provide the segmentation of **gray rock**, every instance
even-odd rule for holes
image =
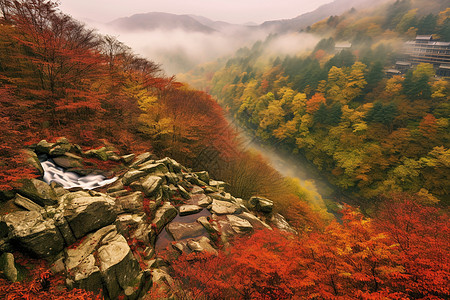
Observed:
[[[206,171],[202,171],[200,172],[196,172],[193,174],[197,175],[198,178],[202,181],[206,183],[209,183],[210,179],[209,173]]]
[[[101,273],[107,289],[108,295],[111,299],[116,299],[119,295],[121,290],[124,290],[129,287],[139,274],[140,270],[138,262],[136,261],[126,240],[122,235],[117,234],[114,236],[110,234],[103,239],[102,243],[105,243],[98,250],[98,257],[100,264]]]
[[[192,223],[186,223],[172,222],[166,226],[166,229],[169,233],[176,241],[191,238],[197,237],[205,234],[206,232],[203,226],[200,224],[196,222]]]
[[[152,153],[148,152],[146,152],[137,156],[136,158],[130,166],[132,168],[134,168],[139,165],[151,160],[155,158],[155,157]]]
[[[41,153],[48,154],[50,153],[50,149],[54,146],[54,143],[50,143],[45,140],[41,140],[36,146],[35,150],[37,153]]]
[[[64,168],[82,168],[83,166],[83,159],[79,156],[67,152],[63,154],[65,155],[54,157],[53,160],[55,163],[57,165]]]
[[[114,199],[105,195],[92,197],[86,197],[84,196],[71,198],[66,196],[64,204],[64,216],[67,220],[72,231],[76,238],[81,238],[87,233],[98,229],[114,222],[116,218],[115,203]]]
[[[181,185],[177,185],[178,189],[179,192],[181,196],[185,199],[190,199],[190,195],[189,194]]]
[[[263,229],[267,229],[272,230],[272,228],[271,227],[256,216],[252,214],[247,212],[243,212],[237,216],[250,222],[250,223],[254,228]]]
[[[170,172],[175,173],[181,173],[182,168],[183,168],[179,163],[172,159],[167,157],[164,157],[166,158],[156,161],[156,163],[162,163],[167,167]]]
[[[274,227],[281,230],[295,234],[297,234],[297,231],[289,225],[289,224],[286,220],[281,214],[277,213],[278,214],[275,214],[271,217],[270,222],[273,226]]]
[[[191,251],[196,252],[207,252],[211,254],[218,255],[218,254],[217,250],[213,248],[210,242],[212,242],[206,237],[200,237],[202,238],[196,240],[192,239],[187,242],[187,245]]]
[[[131,213],[142,212],[143,210],[143,205],[144,195],[139,191],[138,191],[131,194],[124,196],[123,196],[116,198],[116,204],[119,212],[122,213],[128,212]]]
[[[231,194],[227,193],[223,193],[215,192],[217,193],[212,193],[208,195],[208,196],[221,201],[226,201],[231,202],[232,199]]]
[[[191,200],[193,204],[203,207],[207,207],[208,206],[212,203],[212,199],[204,194],[193,194],[195,195],[191,195]]]
[[[228,215],[226,216],[231,226],[235,232],[240,234],[242,233],[251,232],[253,229],[253,227],[250,222],[237,216],[233,215]]]
[[[254,196],[256,197],[251,197],[249,201],[249,204],[251,208],[264,213],[271,213],[273,209],[273,201],[262,197],[258,197]]]
[[[3,253],[0,257],[0,271],[9,281],[13,282],[17,281],[17,277],[18,273],[14,263],[14,257],[12,253]]]
[[[198,185],[194,185],[190,193],[192,194],[190,195],[204,194],[204,190],[200,187]]]
[[[136,157],[136,155],[132,153],[133,154],[124,155],[120,157],[120,159],[123,163],[128,164]]]
[[[92,149],[87,151],[83,153],[85,156],[99,159],[103,161],[107,161],[108,160],[110,156],[114,154],[111,150],[106,147],[102,147],[99,149]]]
[[[124,189],[124,185],[123,185],[122,181],[116,181],[114,184],[107,189],[107,193],[112,193],[120,191]]]
[[[18,193],[27,198],[42,206],[48,205],[52,205],[57,204],[58,198],[54,190],[48,184],[43,181],[36,179],[23,179],[18,181],[21,185],[21,187],[17,189]]]
[[[234,204],[230,202],[222,201],[214,199],[212,203],[211,212],[214,213],[218,215],[229,214],[233,214],[237,212],[239,208],[239,207]]]
[[[35,169],[37,174],[41,176],[45,175],[44,174],[44,171],[42,166],[35,152],[30,150],[23,150],[23,154],[25,155],[26,159],[26,163]]]
[[[129,171],[123,175],[122,182],[125,186],[129,185],[133,182],[142,177],[146,175],[146,172],[145,172],[138,170],[131,170]]]
[[[65,264],[71,286],[85,289],[93,291],[98,291],[104,284],[106,288],[105,293],[111,299],[115,299],[124,291],[136,285],[140,288],[142,278],[139,266],[133,256],[125,238],[122,235],[118,234],[114,225],[110,225],[101,229],[94,233],[87,235],[81,244],[74,248],[66,249],[66,255]]]
[[[36,211],[18,211],[9,214],[2,217],[3,221],[9,226],[13,239],[22,247],[39,257],[46,257],[54,255],[61,251],[64,246],[64,240],[60,233],[57,229],[53,220],[51,219],[44,220],[41,214]]]
[[[131,194],[131,192],[127,190],[123,189],[124,190],[115,191],[117,192],[108,193],[108,196],[115,198],[120,197],[126,196]]]
[[[169,172],[168,168],[162,163],[154,163],[150,161],[149,162],[142,164],[138,166],[138,170],[141,171],[146,172],[144,173],[149,174],[163,176]]]
[[[183,205],[179,207],[179,212],[180,216],[184,216],[198,213],[203,210],[203,208],[199,206],[195,205]]]
[[[35,203],[29,199],[22,196],[18,194],[17,193],[14,199],[14,203],[19,206],[25,208],[26,210],[33,211],[40,211],[42,208],[43,207]]]
[[[149,175],[142,180],[142,184],[141,184],[143,191],[144,192],[146,196],[152,196],[157,193],[163,181],[161,177],[153,175]]]
[[[177,209],[168,202],[165,202],[155,213],[155,217],[153,218],[152,223],[156,225],[156,229],[158,233],[170,222],[176,217],[178,212]]]

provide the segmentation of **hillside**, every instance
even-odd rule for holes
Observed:
[[[180,15],[158,12],[149,12],[151,13],[137,14],[131,16],[118,19],[108,23],[108,25],[122,30],[135,31],[150,31],[158,29],[169,30],[181,29],[179,30],[207,33],[213,33],[215,30],[192,17],[187,15]]]
[[[446,41],[450,27],[448,8],[441,11],[442,3],[438,1],[429,5],[435,13],[425,14],[419,13],[422,2],[397,1],[396,3],[358,12],[348,12],[340,16],[329,17],[312,25],[308,33],[328,36],[318,43],[312,52],[303,52],[295,56],[268,54],[277,37],[270,37],[266,41],[257,43],[251,48],[240,49],[233,57],[219,64],[211,65],[205,78],[210,78],[209,85],[201,80],[201,72],[195,71],[193,79],[202,84],[238,121],[263,142],[280,146],[294,155],[299,153],[317,166],[333,184],[354,197],[361,199],[361,204],[369,207],[376,203],[379,196],[395,191],[404,191],[428,195],[432,201],[448,206],[449,196],[447,187],[450,183],[448,174],[449,137],[448,133],[449,115],[448,107],[449,91],[449,81],[435,76],[441,64],[414,63],[411,70],[398,71],[399,76],[389,77],[384,72],[396,67],[397,61],[406,60],[402,47],[405,40],[415,38],[416,34],[434,34]],[[222,68],[214,73],[213,66]],[[385,9],[392,13],[384,15]]]

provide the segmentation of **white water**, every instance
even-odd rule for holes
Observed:
[[[104,186],[115,182],[118,178],[116,177],[109,179],[102,175],[93,175],[81,176],[76,173],[66,171],[62,168],[56,165],[50,160],[45,161],[41,162],[44,172],[43,180],[49,184],[52,182],[58,183],[67,189],[72,188],[81,188],[87,190],[89,190]]]

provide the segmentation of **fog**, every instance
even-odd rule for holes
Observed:
[[[186,72],[200,64],[212,61],[225,56],[232,54],[241,47],[251,47],[257,40],[265,40],[270,33],[270,29],[262,29],[255,27],[246,27],[242,26],[212,33],[191,32],[180,29],[172,29],[168,30],[158,29],[150,31],[132,31],[120,30],[116,28],[105,25],[94,24],[93,26],[97,28],[101,33],[111,35],[132,48],[134,52],[148,59],[160,64],[167,75],[173,75]],[[289,33],[277,37],[273,39],[267,48],[269,54],[295,54],[313,47],[318,42],[318,38],[305,33]]]

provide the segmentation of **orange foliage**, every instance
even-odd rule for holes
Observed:
[[[317,111],[322,103],[325,104],[326,104],[326,100],[323,94],[319,93],[316,93],[307,101],[306,106],[306,111],[311,114],[312,114]]]

